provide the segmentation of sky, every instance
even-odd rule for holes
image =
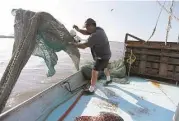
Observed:
[[[88,18],[92,18],[96,21],[98,26],[102,27],[105,31],[110,41],[120,41],[120,42],[124,41],[125,34],[128,33],[135,35],[145,40],[147,40],[151,34],[155,25],[157,18],[161,8],[156,1],[128,1],[98,0],[28,0],[30,1],[24,0],[2,0],[0,6],[0,13],[1,17],[0,22],[0,34],[8,35],[9,34],[13,34],[13,26],[14,18],[11,14],[11,10],[14,8],[20,8],[28,10],[36,11],[43,11],[47,12],[51,14],[58,20],[63,23],[68,30],[71,30],[73,25],[75,24],[81,27],[84,25],[84,21]],[[167,24],[168,24],[168,15],[166,11],[162,11],[161,17],[160,17],[157,29],[155,34],[151,40],[154,41],[165,41]],[[172,41],[176,42],[178,38],[179,32],[179,21],[172,19],[172,28],[170,32],[168,41]],[[179,1],[175,1],[174,8],[174,14],[179,17]],[[169,9],[171,3],[169,0],[166,4],[167,9]],[[79,34],[78,35],[83,38],[87,38]],[[163,1],[159,1],[162,3],[163,5]],[[110,10],[113,9],[113,11]]]

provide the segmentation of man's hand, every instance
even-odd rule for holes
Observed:
[[[73,25],[73,28],[77,30],[77,31],[81,30],[77,27],[79,26]]]
[[[87,30],[79,29],[78,26],[74,25],[73,24],[73,28],[77,31],[84,35],[90,35],[89,31],[88,33]]]
[[[71,42],[68,43],[71,45],[77,46],[77,43]]]
[[[84,49],[88,47],[87,44],[88,43],[81,43],[77,44],[79,43],[69,42],[69,44],[77,47],[77,48]]]

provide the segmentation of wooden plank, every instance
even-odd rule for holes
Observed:
[[[179,52],[174,52],[176,53],[170,52],[165,52],[161,53],[160,50],[156,50],[156,52],[154,52],[155,50],[148,49],[148,51],[146,51],[146,52],[135,49],[133,49],[133,51],[134,55],[139,54],[153,55],[156,56],[163,56],[177,58],[179,59]],[[130,51],[127,51],[127,53],[130,53]],[[127,48],[130,50],[132,49]]]
[[[158,71],[159,73],[158,69],[146,68],[146,72],[149,74],[154,75],[158,75]]]
[[[159,67],[159,63],[152,63],[151,66],[153,69],[158,69]]]
[[[169,78],[173,78],[173,72],[172,71],[168,71],[167,74],[168,79]]]
[[[175,66],[177,67],[175,69],[178,74],[179,72],[179,66]]]
[[[148,43],[144,42],[140,42],[140,43],[137,41],[129,41],[129,39],[126,43],[128,47],[132,47],[143,48],[147,48],[160,49],[164,49],[168,50],[166,49],[173,50],[178,50],[179,46],[179,44],[170,42],[169,42],[166,46],[164,42],[146,42]]]
[[[174,42],[168,42],[166,46],[164,42],[148,42],[142,41],[142,39],[136,37],[129,34],[128,36],[135,37],[135,39],[136,39],[140,41],[134,41],[128,40],[127,41],[128,37],[125,38],[126,47],[126,51],[125,53],[128,57],[130,54],[132,49],[134,55],[136,56],[136,60],[133,64],[132,66],[136,66],[131,70],[131,74],[143,76],[148,76],[152,78],[158,77],[159,78],[168,79],[168,82],[170,82],[170,80],[175,81],[179,81],[179,44],[178,44]],[[125,60],[127,59],[126,57]]]
[[[140,61],[139,68],[139,72],[140,74],[145,73],[147,72],[145,72],[146,70],[145,71],[146,66],[146,62],[147,56],[145,55],[140,55]],[[143,49],[143,51],[146,51],[146,49]]]
[[[168,71],[173,71],[174,67],[174,65],[168,65]]]

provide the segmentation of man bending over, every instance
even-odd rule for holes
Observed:
[[[76,25],[73,26],[76,30],[84,35],[90,35],[87,42],[85,43],[72,43],[79,48],[84,49],[88,47],[92,48],[91,49],[91,53],[95,62],[94,66],[92,70],[91,81],[91,85],[89,89],[84,91],[84,94],[91,95],[89,94],[94,94],[95,85],[98,77],[98,72],[103,70],[107,78],[107,80],[104,84],[104,86],[106,86],[111,83],[112,83],[112,80],[110,78],[110,74],[108,69],[107,68],[109,61],[111,57],[111,52],[109,43],[108,38],[104,30],[100,27],[96,27],[96,23],[93,19],[89,18],[88,18],[85,23],[85,26],[86,30],[79,29]]]

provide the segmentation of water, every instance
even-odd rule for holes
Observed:
[[[65,52],[61,51],[62,52],[57,53],[59,59],[57,65],[55,66],[56,70],[56,74],[53,77],[49,78],[46,77],[47,69],[43,59],[40,58],[35,56],[31,56],[31,57],[26,65],[22,71],[18,80],[15,86],[7,103],[5,110],[9,109],[24,101],[43,90],[56,83],[71,75],[76,72],[76,70],[71,59],[70,58]],[[1,78],[11,57],[13,44],[14,40],[12,39],[0,39],[0,78]],[[124,44],[122,43],[114,42],[110,42],[112,52],[112,56],[111,60],[115,60],[122,57],[123,56]],[[82,65],[86,62],[88,61],[92,61],[92,57],[89,49],[84,49],[86,50],[80,50],[81,56],[81,60],[80,65]]]

